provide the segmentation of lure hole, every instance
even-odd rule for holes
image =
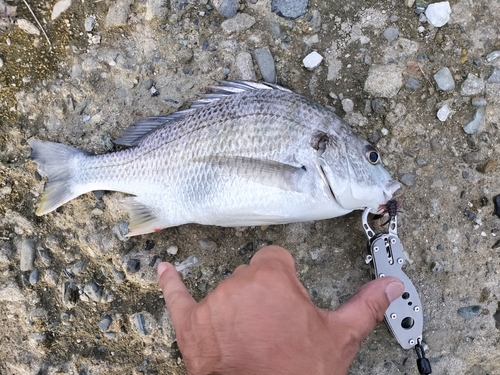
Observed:
[[[402,298],[405,300],[407,300],[410,296],[411,295],[407,292],[405,292],[402,294]]]
[[[414,325],[414,319],[410,317],[407,317],[403,319],[401,323],[401,327],[404,329],[411,329]]]

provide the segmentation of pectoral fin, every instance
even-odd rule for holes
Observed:
[[[278,188],[284,190],[300,192],[300,181],[307,172],[306,167],[299,167],[271,160],[250,158],[237,156],[235,157],[212,157],[207,161],[220,173],[226,173],[232,175],[268,186]]]

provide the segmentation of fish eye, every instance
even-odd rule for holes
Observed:
[[[365,154],[367,159],[370,163],[374,165],[379,163],[380,159],[379,153],[377,149],[374,147],[370,145],[365,147],[367,148],[366,149]]]

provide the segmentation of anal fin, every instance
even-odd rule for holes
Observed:
[[[124,198],[123,202],[129,214],[130,219],[129,230],[125,237],[129,237],[158,231],[168,226],[159,219],[155,214],[153,209],[146,205],[145,205],[138,201],[136,197]]]

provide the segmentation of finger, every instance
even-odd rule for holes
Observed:
[[[270,245],[272,246],[267,246],[261,249],[254,255],[250,261],[250,265],[255,265],[265,263],[269,263],[274,261],[278,261],[280,263],[288,270],[295,273],[295,264],[294,260],[292,256],[288,251],[281,247],[274,245]]]
[[[196,302],[190,294],[183,282],[180,275],[172,264],[165,262],[158,264],[158,279],[160,287],[162,290],[166,306],[170,313],[174,327],[179,324],[186,315],[188,311],[196,305]]]
[[[339,323],[339,319],[344,323],[346,328],[351,330],[351,332],[360,344],[373,330],[378,322],[382,321],[385,313],[391,302],[401,296],[404,292],[404,285],[399,279],[392,277],[384,277],[372,281],[363,286],[353,297],[329,315],[331,322]]]

